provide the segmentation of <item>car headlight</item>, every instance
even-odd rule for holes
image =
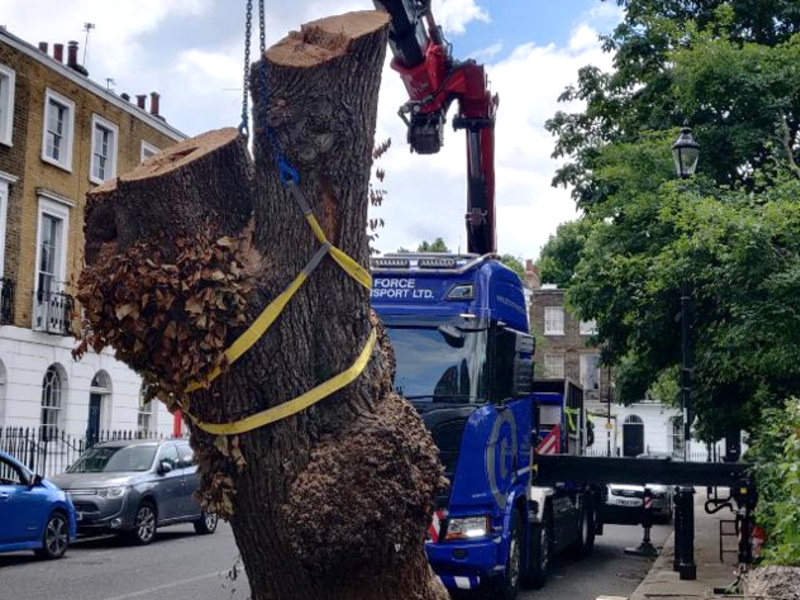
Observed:
[[[490,525],[489,516],[481,516],[458,518],[452,518],[448,520],[445,541],[475,539],[488,536],[490,529]]]
[[[97,489],[97,496],[104,498],[117,498],[123,496],[127,490],[127,487],[109,487],[107,488],[101,488]]]

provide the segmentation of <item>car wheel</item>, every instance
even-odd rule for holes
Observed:
[[[194,522],[194,528],[196,533],[202,535],[213,534],[217,528],[218,522],[218,516],[213,513],[209,513],[202,511],[200,519]]]
[[[134,526],[133,530],[129,532],[128,537],[137,544],[142,545],[146,545],[152,542],[155,537],[157,528],[157,519],[155,506],[149,500],[139,504],[134,521]]]
[[[552,561],[552,518],[548,506],[545,510],[543,522],[532,524],[530,536],[531,544],[529,555],[529,567],[526,574],[525,581],[526,586],[538,589],[543,587],[550,572]]]
[[[46,524],[42,539],[42,547],[35,551],[36,555],[42,558],[49,559],[57,559],[62,557],[68,548],[69,542],[69,526],[66,518],[61,512],[55,512],[50,515]]]
[[[512,523],[509,543],[508,554],[505,567],[505,573],[500,581],[499,598],[502,600],[516,600],[519,594],[522,572],[522,546],[523,540],[521,518],[518,510],[514,510],[512,517]]]

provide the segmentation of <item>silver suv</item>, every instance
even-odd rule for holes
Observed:
[[[139,544],[149,544],[154,538],[158,527],[180,523],[193,522],[196,533],[209,535],[215,531],[218,522],[217,515],[203,512],[193,495],[200,483],[191,448],[186,440],[159,441],[114,441],[97,444],[83,453],[77,461],[63,474],[51,480],[70,495],[77,511],[77,524],[80,533],[111,532],[122,534]]]

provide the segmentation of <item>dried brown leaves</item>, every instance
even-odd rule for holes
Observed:
[[[167,393],[179,396],[190,382],[206,375],[217,366],[223,366],[223,354],[234,332],[247,325],[246,308],[250,295],[265,268],[264,260],[252,244],[252,226],[248,226],[240,236],[217,238],[211,230],[167,241],[174,259],[168,260],[158,240],[138,243],[121,254],[108,251],[101,253],[101,258],[83,270],[79,280],[77,297],[85,309],[80,343],[73,353],[80,358],[90,347],[97,351],[109,345],[115,350],[117,357]]]

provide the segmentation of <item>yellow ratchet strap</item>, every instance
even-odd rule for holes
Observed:
[[[340,250],[336,247],[331,245],[330,252],[331,256],[347,274],[367,289],[371,289],[372,281],[370,273],[348,255]],[[315,216],[311,211],[304,215],[316,237],[321,244],[329,243],[322,229]]]
[[[309,407],[353,382],[362,373],[369,361],[377,338],[377,331],[373,328],[370,333],[366,343],[357,359],[348,369],[297,397],[273,407],[231,423],[204,423],[189,415],[197,427],[209,433],[216,435],[233,435],[248,432],[293,415]]]
[[[295,293],[319,264],[324,256],[330,251],[330,244],[325,243],[284,291],[280,294],[264,309],[251,326],[234,341],[224,354],[228,364],[232,364],[256,343],[272,324]],[[189,393],[206,387],[221,374],[221,369],[216,366],[204,381],[195,381],[189,384],[185,391]]]
[[[265,333],[281,313],[289,301],[327,254],[353,279],[369,290],[372,285],[371,274],[353,259],[328,241],[321,227],[302,194],[294,183],[290,182],[286,187],[297,203],[316,238],[322,245],[309,262],[291,283],[266,307],[249,328],[234,341],[224,354],[228,364],[232,364],[256,343]],[[183,412],[201,429],[214,435],[233,435],[253,430],[295,414],[309,407],[353,382],[363,371],[368,363],[376,342],[377,334],[373,327],[362,351],[354,363],[346,370],[299,396],[258,413],[230,423],[203,423],[187,411]],[[206,387],[221,374],[221,369],[216,366],[204,380],[191,382],[184,391],[189,393]]]

